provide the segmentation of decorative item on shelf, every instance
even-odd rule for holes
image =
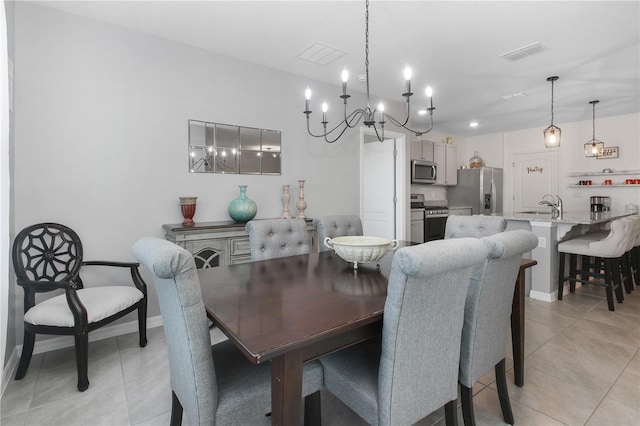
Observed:
[[[298,181],[299,185],[299,198],[296,204],[297,210],[298,208],[298,213],[297,218],[306,219],[306,215],[305,215],[304,211],[307,207],[307,203],[304,198],[304,186],[305,182],[304,180],[300,180]]]
[[[446,143],[448,144],[452,144],[453,142],[453,138],[449,136],[447,137],[446,138]]]
[[[602,153],[604,146],[604,142],[600,141],[595,138],[595,108],[597,103],[599,103],[599,100],[594,100],[589,102],[592,106],[593,110],[592,132],[592,139],[588,142],[584,144],[584,152],[586,157],[598,157]]]
[[[283,192],[281,197],[282,199],[283,207],[283,211],[281,215],[282,220],[283,219],[290,219],[291,217],[289,210],[290,194],[289,189],[290,185],[283,185]]]
[[[420,115],[429,113],[430,124],[428,129],[416,131],[407,127],[410,117],[410,98],[413,94],[411,90],[411,69],[407,66],[404,71],[405,84],[403,96],[406,100],[406,117],[399,120],[385,113],[383,103],[379,104],[377,108],[371,109],[369,83],[369,1],[367,0],[365,11],[365,71],[367,103],[365,107],[347,113],[347,100],[351,96],[347,94],[347,83],[349,76],[347,69],[342,71],[342,95],[340,95],[344,105],[344,118],[334,127],[328,129],[327,111],[328,107],[325,101],[322,105],[322,121],[323,131],[319,134],[311,133],[309,119],[312,112],[310,108],[311,91],[308,87],[305,92],[305,108],[303,112],[306,116],[308,133],[312,136],[322,138],[329,143],[337,141],[348,128],[358,128],[358,124],[362,119],[364,125],[374,130],[377,137],[381,143],[385,138],[384,133],[385,118],[395,126],[403,128],[413,133],[417,136],[430,132],[433,127],[433,101],[432,97],[433,93],[431,87],[427,86],[425,92],[427,99],[428,105],[419,111]]]
[[[559,146],[561,141],[561,129],[556,126],[554,126],[553,121],[554,116],[553,113],[554,89],[554,82],[560,78],[557,76],[547,77],[547,81],[551,81],[551,125],[544,130],[544,137],[545,147],[550,148],[554,148]]]
[[[246,185],[239,185],[240,193],[239,197],[234,200],[229,204],[228,211],[231,218],[237,222],[243,223],[249,221],[254,218],[257,212],[257,204],[246,196]]]
[[[470,158],[469,163],[469,168],[480,168],[484,166],[484,160],[479,156],[478,151],[474,151],[474,155]]]
[[[187,196],[183,197],[179,197],[180,202],[181,206],[181,210],[184,220],[182,223],[183,226],[192,226],[196,225],[193,219],[196,209],[196,205],[197,197],[191,196]]]

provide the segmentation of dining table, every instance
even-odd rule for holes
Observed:
[[[302,376],[304,363],[381,334],[387,287],[394,250],[390,250],[378,262],[358,263],[357,269],[331,251],[327,251],[247,263],[236,264],[198,270],[207,316],[253,364],[271,362],[271,422],[275,425],[299,424],[302,414]],[[524,321],[517,323],[513,341],[516,354],[516,344],[524,343]],[[400,241],[398,248],[416,244],[406,241]],[[513,308],[524,309],[524,303],[515,303]],[[524,362],[513,359],[516,368]],[[519,319],[521,312],[513,312]]]

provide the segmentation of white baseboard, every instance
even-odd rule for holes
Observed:
[[[18,349],[19,348],[15,347],[6,363],[5,368],[3,369],[1,386],[0,397],[3,395],[6,388],[10,380],[13,378],[14,372],[17,368],[18,362],[19,362]]]
[[[552,293],[546,293],[533,290],[531,290],[529,296],[532,299],[548,302],[552,302],[556,300],[557,300],[557,290]]]
[[[126,334],[138,332],[138,321],[134,320],[126,323],[117,324],[106,326],[89,333],[89,341],[96,341]],[[72,336],[59,336],[39,341],[36,338],[33,354],[37,354],[74,346],[75,342]],[[18,365],[19,359],[22,349],[22,345],[17,345],[13,351],[2,372],[2,383],[1,394],[3,394],[9,381],[14,375]],[[162,326],[162,317],[160,315],[147,319],[147,330]]]

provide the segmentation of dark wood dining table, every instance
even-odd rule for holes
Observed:
[[[304,363],[326,354],[380,334],[392,257],[395,251],[391,251],[377,263],[362,263],[355,272],[353,265],[341,259],[332,251],[203,269],[199,270],[202,294],[208,317],[235,345],[254,364],[271,362],[272,409],[271,416],[272,424],[279,425],[299,424],[302,413],[302,372]],[[519,326],[518,334],[523,332],[524,324],[523,320]],[[413,244],[408,242],[400,242],[400,247]]]

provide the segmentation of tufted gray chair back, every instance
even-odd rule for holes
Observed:
[[[504,358],[507,345],[507,338],[514,290],[522,255],[536,247],[538,243],[537,237],[530,231],[518,230],[500,233],[480,239],[490,251],[486,261],[476,267],[470,281],[465,306],[465,321],[462,336],[462,343],[460,365],[460,382],[469,388],[477,380]]]
[[[301,219],[268,219],[264,220],[255,220],[249,221],[246,225],[246,229],[249,234],[250,240],[251,260],[256,261],[305,254],[310,252],[309,237],[307,231],[307,226],[305,220]]]
[[[445,230],[445,239],[467,237],[480,238],[502,232],[506,229],[507,223],[504,217],[488,216],[479,215],[475,216],[452,215],[447,218]]]
[[[151,271],[159,301],[169,358],[171,389],[181,402],[190,425],[214,425],[218,396],[208,323],[195,264],[192,255],[184,249],[168,241],[149,237],[137,241],[133,247],[134,257]]]
[[[339,351],[320,359],[325,371],[325,385],[329,391],[341,400],[370,424],[391,425],[413,424],[442,406],[457,399],[458,368],[465,299],[472,270],[486,259],[489,250],[480,239],[461,238],[448,240],[439,240],[400,249],[394,254],[384,310],[382,342],[374,340]]]
[[[313,224],[316,228],[318,237],[319,251],[326,251],[330,249],[324,245],[324,241],[327,237],[332,238],[340,236],[363,236],[363,230],[360,217],[356,215],[333,215],[314,218]]]

